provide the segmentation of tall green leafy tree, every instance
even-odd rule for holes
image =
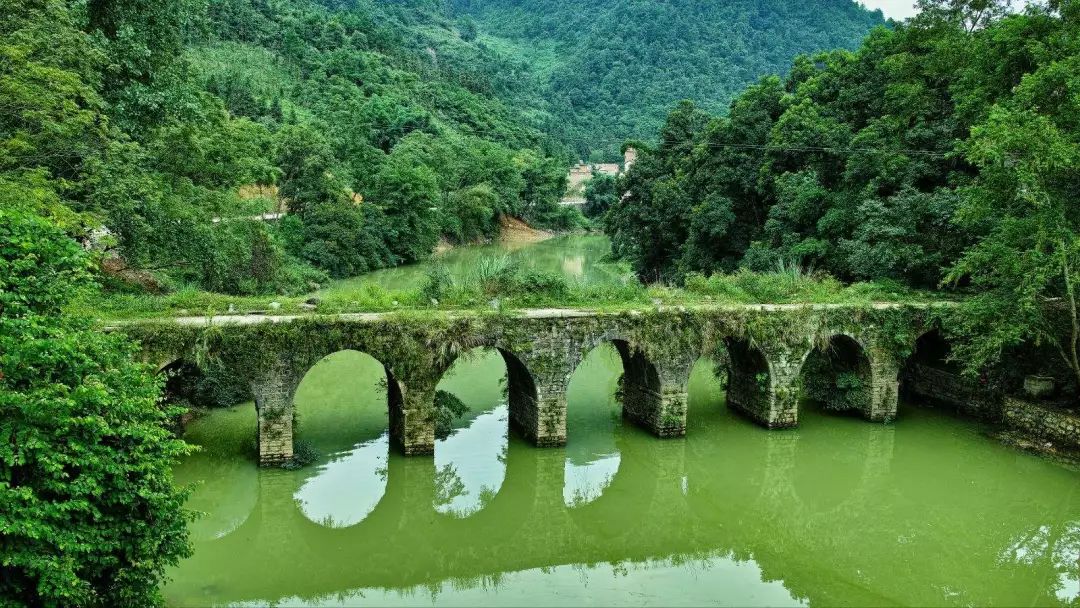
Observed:
[[[199,4],[190,0],[88,0],[85,4],[88,30],[101,35],[105,42],[111,62],[107,72],[109,85],[120,88],[132,83],[149,84],[154,77],[172,63],[182,54],[186,34],[199,15]]]
[[[655,149],[643,148],[638,160],[624,180],[626,193],[617,204],[610,208],[603,220],[604,229],[610,236],[616,253],[631,260],[638,274],[647,280],[671,279],[678,274],[677,260],[687,239],[692,204],[685,187],[686,168],[694,149],[695,138],[708,124],[709,116],[692,102],[684,101],[670,115],[660,133],[660,143]]]
[[[984,233],[983,238],[963,255],[951,273],[951,278],[970,280],[980,293],[964,307],[965,338],[958,353],[973,370],[996,361],[1005,349],[1030,340],[1049,345],[1080,386],[1080,197],[1080,54],[1052,62],[1026,77],[1012,100],[992,109],[986,122],[975,129],[967,151],[973,163],[980,168],[980,180],[966,191],[958,219],[969,229]]]
[[[618,189],[618,181],[616,177],[606,174],[597,174],[585,186],[585,202],[584,214],[591,219],[601,218],[612,206],[618,203],[620,196]]]
[[[441,204],[436,174],[426,166],[416,166],[391,157],[378,175],[372,199],[368,204],[375,204],[386,216],[391,237],[388,243],[391,251],[404,262],[409,263],[429,258],[434,250],[439,236],[438,210]]]
[[[179,412],[159,403],[161,383],[144,365],[134,363],[135,347],[118,335],[103,334],[86,319],[66,311],[73,294],[89,286],[88,264],[79,247],[47,222],[20,209],[21,201],[0,200],[0,531],[0,604],[38,606],[148,606],[162,603],[159,589],[167,568],[189,554],[184,493],[174,487],[170,466],[188,450],[164,425]]]
[[[102,146],[107,136],[102,101],[96,89],[98,69],[104,58],[92,45],[89,37],[78,29],[64,2],[57,0],[13,0],[4,5],[5,18],[0,21],[0,172],[25,175],[34,172],[45,177],[68,181],[77,179],[84,160]]]

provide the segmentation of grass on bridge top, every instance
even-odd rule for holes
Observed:
[[[168,295],[106,294],[84,299],[78,306],[102,320],[238,314],[331,314],[412,310],[443,310],[573,308],[601,311],[615,311],[663,305],[674,306],[772,304],[870,304],[875,302],[922,303],[943,300],[956,294],[913,290],[891,281],[845,284],[825,274],[807,272],[799,268],[783,268],[765,274],[741,270],[735,274],[710,276],[690,275],[683,287],[660,285],[645,286],[631,276],[616,282],[589,285],[571,281],[562,275],[537,272],[507,261],[481,264],[466,277],[453,277],[445,267],[434,265],[422,285],[416,289],[390,290],[374,283],[322,292],[317,296],[235,296],[182,288]]]

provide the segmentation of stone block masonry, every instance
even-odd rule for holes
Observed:
[[[1003,422],[1005,426],[1030,436],[1048,441],[1060,447],[1072,450],[1080,450],[1080,415],[1051,407],[1047,405],[1014,398],[1005,398],[1002,407]]]
[[[258,441],[261,463],[272,467],[293,459],[294,395],[306,372],[322,358],[345,349],[367,353],[385,365],[392,439],[406,455],[433,454],[436,385],[459,355],[477,348],[497,349],[506,364],[511,425],[534,445],[545,447],[567,444],[566,391],[573,373],[587,354],[604,343],[615,345],[625,369],[619,388],[625,418],[665,439],[686,434],[687,385],[694,363],[704,356],[729,362],[729,404],[768,429],[797,427],[801,377],[808,355],[835,336],[848,336],[849,358],[865,361],[859,368],[868,387],[866,402],[859,405],[865,419],[881,422],[895,419],[898,387],[897,327],[908,327],[911,345],[927,326],[925,307],[761,307],[655,310],[603,314],[584,311],[527,311],[517,314],[356,315],[333,317],[296,317],[238,321],[227,318],[181,323],[189,337],[177,350],[201,348],[225,366],[250,379],[259,414]],[[154,347],[155,358],[177,323],[131,324],[123,329]],[[887,319],[892,325],[886,338],[876,331]],[[196,360],[194,353],[174,352],[171,356]]]

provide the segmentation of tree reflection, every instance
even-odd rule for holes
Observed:
[[[1055,572],[1058,578],[1050,590],[1054,592],[1058,600],[1067,603],[1076,604],[1080,603],[1080,521],[1073,521],[1058,525],[1043,525],[1017,536],[1015,540],[1002,552],[1001,561],[1008,563],[1027,565],[1041,570]]]

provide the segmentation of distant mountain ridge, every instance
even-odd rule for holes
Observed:
[[[765,74],[787,72],[795,55],[834,48],[855,48],[871,29],[886,22],[880,11],[871,11],[850,0],[812,0],[798,3],[787,0],[605,0],[450,0],[454,15],[471,28],[475,19],[481,42],[528,63],[552,118],[546,131],[571,145],[584,158],[595,161],[616,159],[623,139],[644,138],[656,132],[673,106],[680,99],[692,99],[708,110],[722,113],[733,96]]]

